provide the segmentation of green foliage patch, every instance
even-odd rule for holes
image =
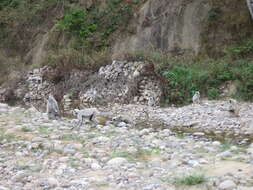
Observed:
[[[67,9],[63,19],[58,22],[58,29],[65,32],[75,38],[75,42],[73,47],[76,49],[88,49],[92,48],[99,49],[106,47],[110,45],[110,36],[117,30],[121,31],[125,29],[129,21],[133,14],[133,10],[143,1],[139,0],[136,0],[130,3],[124,0],[107,0],[106,5],[102,8],[98,6],[94,6],[88,10],[86,10],[79,8],[73,8]]]
[[[198,62],[194,62],[191,64],[186,63],[186,64],[178,66],[176,65],[169,69],[162,70],[162,74],[168,82],[168,98],[169,102],[174,103],[182,104],[191,102],[191,98],[195,90],[200,90],[202,95],[207,95],[209,99],[217,99],[220,93],[219,88],[220,85],[227,81],[238,81],[237,88],[237,94],[233,95],[244,100],[253,100],[253,61],[241,61],[243,60],[229,62],[224,60],[216,61],[210,60],[212,61]]]
[[[212,59],[200,60],[189,59],[180,57],[178,58],[172,57],[161,52],[138,52],[134,55],[127,55],[131,60],[134,56],[138,60],[146,60],[154,64],[157,75],[162,77],[164,83],[165,101],[166,104],[174,104],[178,105],[189,104],[195,91],[200,91],[202,97],[206,96],[210,99],[218,99],[220,96],[220,89],[221,85],[228,81],[234,81],[236,88],[236,93],[232,95],[236,98],[247,101],[253,101],[253,60],[239,59],[234,60],[226,57],[216,60]]]
[[[248,56],[252,56],[253,54],[253,40],[250,39],[250,40],[243,41],[242,43],[234,45],[230,47],[226,48],[226,50],[225,50],[228,55],[233,58],[244,58]]]
[[[97,28],[97,25],[93,23],[89,23],[87,15],[87,11],[80,9],[72,9],[69,13],[65,14],[64,18],[58,24],[58,28],[69,33],[78,37],[83,40],[90,36]]]
[[[176,184],[181,185],[191,186],[196,185],[203,183],[207,181],[207,179],[204,174],[199,173],[195,172],[188,174],[175,178],[175,180]]]

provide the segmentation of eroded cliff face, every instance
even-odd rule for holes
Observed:
[[[169,0],[149,0],[144,4],[136,14],[131,24],[135,26],[136,30],[136,33],[123,35],[123,37],[118,39],[114,47],[113,54],[116,58],[119,53],[126,51],[147,50],[145,49],[158,48],[166,52],[170,52],[174,54],[189,54],[193,55],[204,54],[210,56],[214,56],[221,55],[221,53],[226,46],[234,43],[251,36],[250,32],[253,28],[252,22],[247,7],[246,1],[226,0],[220,2],[215,0],[179,0],[175,1]]]
[[[172,1],[164,0],[157,1],[155,0],[149,0],[142,6],[138,13],[136,13],[134,21],[133,21],[135,25],[137,30],[136,34],[130,35],[125,38],[125,40],[119,39],[114,47],[114,54],[116,55],[119,50],[124,52],[124,49],[128,49],[131,51],[135,51],[140,49],[153,48],[158,48],[162,50],[172,52],[181,50],[182,51],[190,52],[195,54],[199,52],[201,43],[200,41],[200,37],[204,22],[208,12],[210,10],[210,6],[207,1],[203,0],[191,0],[193,1],[185,0]]]
[[[138,50],[159,49],[165,52],[170,52],[177,55],[185,54],[196,55],[203,55],[211,57],[222,55],[222,52],[226,46],[252,37],[253,23],[245,0],[225,0],[221,1],[215,0],[147,0],[134,9],[132,16],[126,24],[127,26],[125,30],[115,31],[116,35],[111,36],[110,44],[112,57],[117,58],[125,53],[134,52]],[[54,31],[56,23],[64,16],[64,8],[58,4],[44,12],[40,11],[37,16],[41,18],[40,24],[31,24],[27,23],[12,27],[14,31],[10,35],[9,43],[0,48],[10,57],[19,57],[22,61],[29,65],[39,65],[47,62],[47,58],[52,54],[52,45],[58,52],[57,48],[64,48],[68,47],[72,39],[60,34],[55,35]],[[109,1],[100,0],[98,1],[93,0],[85,1],[82,0],[71,3],[88,10],[100,7],[105,7]],[[131,0],[124,3],[133,3]],[[6,19],[3,15],[3,22]]]
[[[223,55],[224,49],[232,44],[252,38],[253,22],[245,0],[149,0],[140,1],[132,10],[133,14],[127,17],[128,19],[124,27],[120,23],[116,30],[110,33],[108,42],[110,56],[117,60],[123,57],[127,53],[157,49],[173,55],[188,55],[215,58]],[[73,48],[73,36],[68,36],[67,32],[56,30],[58,21],[63,19],[66,12],[63,4],[57,3],[44,11],[39,11],[34,22],[31,18],[34,23],[28,21],[23,23],[16,22],[9,34],[9,39],[0,45],[0,85],[4,88],[8,87],[11,80],[15,78],[14,90],[18,84],[15,69],[20,76],[21,71],[25,72],[34,68],[39,68],[45,65],[49,65],[49,58],[54,58],[60,68],[62,65],[68,67],[63,69],[66,76],[75,68],[71,68],[71,64],[75,61],[84,65],[86,64],[82,50]],[[69,8],[76,6],[83,10],[92,11],[105,7],[113,0],[90,0],[88,1],[80,0],[78,1],[67,1],[70,3]],[[121,3],[130,4],[134,2],[130,0],[126,0]],[[110,62],[99,65],[96,69],[110,63]],[[0,10],[0,18],[6,19]],[[94,73],[95,69],[91,70],[87,69],[90,74]],[[103,23],[99,23],[97,27],[102,26]],[[92,65],[97,63],[93,59]],[[91,48],[89,51],[98,51]],[[0,26],[5,26],[5,24],[0,24]],[[96,43],[96,39],[92,43]]]

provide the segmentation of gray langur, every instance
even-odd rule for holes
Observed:
[[[192,98],[192,102],[195,104],[200,103],[200,92],[198,91],[196,91]]]
[[[49,94],[49,96],[47,100],[47,114],[49,119],[59,119],[61,116],[58,104],[56,100],[55,99],[52,94]]]
[[[99,112],[96,108],[88,108],[80,110],[78,109],[74,109],[73,111],[73,115],[75,115],[77,117],[78,121],[77,127],[80,128],[82,125],[84,121],[84,120],[93,121],[91,122],[96,122],[95,120],[96,116],[100,113]],[[74,128],[73,126],[72,130]]]
[[[228,105],[228,111],[234,116],[238,117],[239,115],[239,107],[237,101],[233,99],[229,99],[228,103],[229,107]]]

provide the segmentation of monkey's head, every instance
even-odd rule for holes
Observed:
[[[201,92],[197,91],[196,90],[195,95],[199,95],[198,96],[201,94],[199,93]]]
[[[236,104],[237,102],[237,101],[233,99],[229,99],[229,103],[232,104]]]
[[[72,114],[75,116],[77,116],[80,110],[78,109],[74,109],[73,111],[72,109]]]

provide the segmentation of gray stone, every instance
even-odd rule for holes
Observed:
[[[233,190],[237,187],[235,183],[233,182],[235,181],[229,180],[225,180],[227,181],[223,181],[219,186],[219,190]]]
[[[75,154],[76,152],[76,150],[72,148],[64,148],[63,153],[66,154]]]
[[[206,136],[205,135],[205,133],[201,132],[196,132],[192,134],[195,136],[200,137]]]
[[[119,127],[126,127],[128,125],[124,122],[120,122],[116,125]]]
[[[10,189],[1,185],[0,186],[0,190],[10,190]]]
[[[95,163],[92,163],[91,165],[91,169],[96,170],[98,170],[102,168],[99,164]]]
[[[160,184],[151,184],[143,188],[143,190],[154,190],[158,188],[159,186],[160,188]]]
[[[15,182],[25,182],[22,180],[25,180],[23,179],[29,175],[29,174],[25,172],[21,171],[20,171],[10,179]]]
[[[218,147],[222,144],[218,141],[215,141],[211,144],[214,146]]]
[[[121,157],[118,157],[114,158],[108,161],[107,164],[107,165],[112,166],[119,166],[128,162],[126,158]]]
[[[232,156],[232,153],[229,151],[225,151],[221,153],[216,156],[222,158]]]

